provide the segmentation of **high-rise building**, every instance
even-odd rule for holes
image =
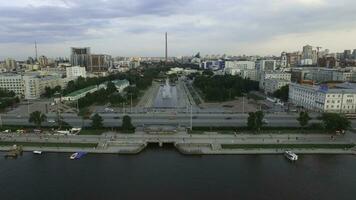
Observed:
[[[260,71],[272,71],[276,70],[276,62],[277,64],[276,60],[260,60],[257,64],[257,69]]]
[[[284,68],[288,67],[288,63],[287,54],[286,52],[282,52],[281,56],[281,60],[280,64],[281,68]]]
[[[313,65],[317,64],[318,54],[317,50],[313,50],[313,47],[309,45],[307,45],[303,47],[302,58],[300,64],[303,65]]]
[[[343,58],[346,60],[351,59],[352,59],[351,50],[344,50]]]
[[[356,59],[356,49],[354,49],[352,55],[353,55],[353,59]]]
[[[33,57],[28,57],[27,61],[26,62],[26,63],[31,65],[35,64],[35,59],[31,58]]]
[[[5,69],[6,67],[7,71],[11,71],[17,67],[17,63],[16,60],[15,60],[11,58],[7,58],[5,61]]]
[[[81,48],[73,48],[72,46],[71,51],[71,55],[70,62],[72,66],[80,66],[85,67],[88,69],[91,65],[91,56],[90,49],[89,47]]]
[[[308,45],[307,45],[303,47],[302,58],[303,59],[313,59],[313,50],[312,46]]]
[[[45,67],[48,66],[48,62],[49,64],[47,57],[43,55],[38,58],[38,62],[41,67]]]
[[[300,63],[302,55],[301,56],[300,52],[296,52],[292,53],[287,53],[287,61],[289,66],[292,67],[297,67]]]
[[[91,65],[89,69],[90,71],[95,72],[108,71],[109,68],[113,66],[112,57],[110,55],[100,54],[92,54],[90,58],[91,58]]]

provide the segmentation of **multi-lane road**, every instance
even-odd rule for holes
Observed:
[[[136,113],[132,114],[114,113],[100,113],[100,114],[104,120],[104,126],[109,127],[116,127],[121,126],[122,118],[125,114],[131,116],[133,124],[136,126],[163,125],[179,126],[184,127],[190,127],[190,125],[202,127],[225,127],[246,126],[248,114],[234,114],[212,113],[193,113],[191,116],[190,113],[175,113]],[[268,126],[277,127],[295,127],[299,126],[297,119],[297,114],[289,114],[284,113],[280,114],[266,114],[265,121]],[[11,114],[1,114],[1,121],[3,125],[30,125],[27,114],[22,116]],[[90,126],[91,120],[84,120],[75,114],[63,114],[62,116],[64,121],[75,127]],[[56,120],[56,114],[52,113],[47,114],[49,121]],[[316,119],[317,115],[313,115],[314,119],[309,122],[312,123],[316,123],[320,121]],[[44,125],[53,126],[57,124],[55,123],[44,122]],[[353,127],[356,127],[356,120],[353,124]]]

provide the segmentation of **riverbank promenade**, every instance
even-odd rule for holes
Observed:
[[[40,150],[50,152],[63,152],[86,151],[92,153],[107,153],[130,154],[137,154],[150,144],[157,144],[163,148],[168,144],[173,145],[182,153],[187,154],[278,154],[282,153],[286,150],[292,150],[298,153],[325,154],[352,154],[356,153],[355,146],[356,134],[350,133],[338,136],[332,136],[328,134],[222,134],[215,132],[203,132],[200,134],[191,134],[183,131],[172,134],[150,134],[143,132],[137,132],[134,134],[122,134],[114,132],[107,132],[100,135],[54,135],[48,134],[44,135],[32,134],[1,134],[0,146],[0,150],[8,150],[13,144],[22,145],[25,151]],[[92,144],[86,148],[85,144]],[[55,145],[47,145],[49,144],[57,144]]]

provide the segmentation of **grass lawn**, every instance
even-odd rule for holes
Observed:
[[[0,144],[0,146],[10,146],[14,145],[31,147],[73,147],[88,148],[92,148],[97,147],[98,144],[96,143],[47,143],[37,142],[39,143],[33,142],[11,142],[1,141]]]
[[[355,144],[223,144],[221,145],[223,149],[257,149],[261,148],[272,149],[285,149],[289,148],[294,149],[306,149],[310,148],[317,149],[343,149],[347,148],[347,149],[355,147]]]

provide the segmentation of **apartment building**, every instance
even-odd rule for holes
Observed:
[[[0,88],[15,92],[16,95],[22,96],[24,93],[23,80],[21,75],[14,74],[8,73],[2,73],[4,74],[0,74]]]
[[[304,85],[295,83],[291,83],[289,87],[289,101],[294,104],[303,108],[315,111],[322,112],[345,113],[356,113],[356,84],[352,83],[345,83],[333,85]]]
[[[266,79],[265,82],[265,88],[264,90],[265,94],[272,94],[276,91],[283,87],[284,86],[288,85],[290,84],[290,80],[278,79]]]
[[[266,72],[262,72],[260,78],[259,86],[261,90],[265,90],[265,81],[268,79],[274,79],[285,80],[290,82],[291,80],[291,74],[289,73],[278,71],[264,71]]]
[[[53,88],[57,86],[61,86],[62,88],[66,87],[67,83],[73,79],[67,78],[63,78],[55,76],[41,76],[34,74],[27,74],[23,75],[17,74],[0,74],[0,88],[6,89],[10,91],[14,91],[17,95],[26,99],[39,99],[41,95],[45,92],[45,88],[48,87]]]

